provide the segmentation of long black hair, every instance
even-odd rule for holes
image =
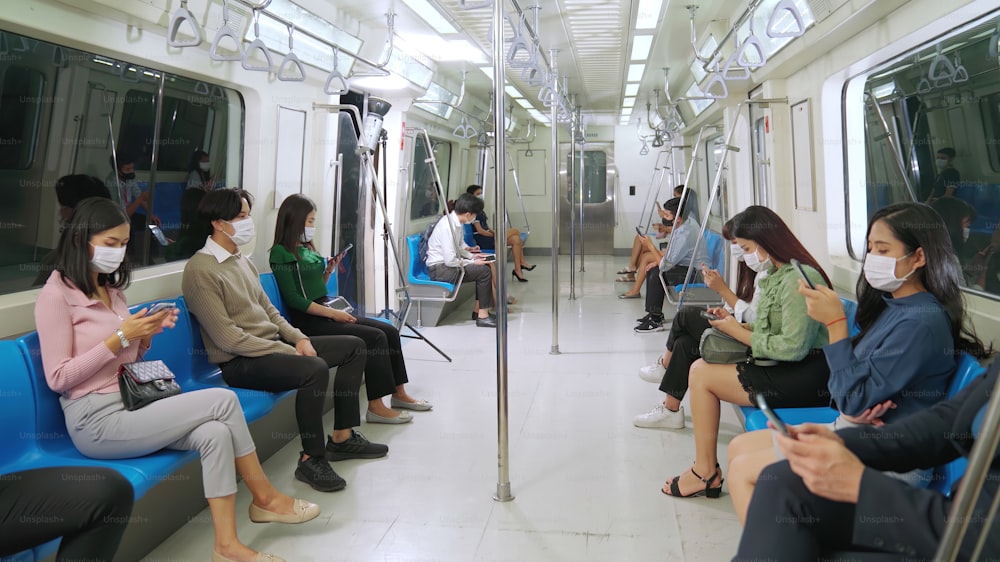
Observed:
[[[969,218],[970,223],[976,219],[977,214],[974,208],[964,200],[954,197],[942,197],[933,201],[930,205],[943,219],[952,247],[956,254],[961,252],[965,245],[966,241],[963,234],[962,221]]]
[[[301,236],[304,232],[306,220],[309,213],[316,211],[316,205],[312,200],[302,194],[291,194],[280,205],[276,221],[274,245],[281,245],[297,259],[298,255],[297,246],[302,245],[316,251],[312,241],[302,243]]]
[[[98,273],[96,286],[92,278],[93,268],[91,262],[89,246],[91,237],[107,230],[129,223],[129,219],[122,208],[111,200],[103,197],[90,197],[78,203],[72,215],[62,231],[56,251],[57,257],[54,269],[60,272],[64,279],[89,296],[96,294],[98,285],[121,289],[127,288],[131,279],[131,267],[128,259],[123,260],[118,269],[109,274]]]
[[[744,261],[740,259],[737,266],[737,281],[735,293],[738,299],[747,302],[752,300],[754,292],[754,284],[757,273],[746,265]],[[732,243],[734,238],[733,232],[742,217],[742,213],[738,213],[732,217],[723,225],[722,232],[723,238]]]
[[[942,217],[930,206],[920,203],[906,202],[888,206],[880,209],[871,217],[866,234],[866,242],[870,235],[872,227],[877,221],[882,221],[892,232],[894,237],[904,245],[906,253],[913,253],[918,247],[923,250],[926,264],[913,274],[943,307],[949,318],[955,352],[965,351],[978,358],[988,357],[993,348],[987,349],[971,328],[965,326],[964,301],[960,288],[962,276],[959,262],[953,250],[948,230]],[[867,332],[887,306],[883,298],[884,292],[873,288],[862,273],[857,283],[858,310],[856,320],[861,332],[853,339],[858,342]]]
[[[797,259],[801,264],[810,266],[821,274],[828,287],[833,287],[831,280],[823,269],[787,226],[785,222],[772,210],[762,206],[755,205],[749,207],[741,213],[742,216],[733,229],[733,236],[754,241],[765,250],[772,259],[784,263],[789,263],[791,259]]]

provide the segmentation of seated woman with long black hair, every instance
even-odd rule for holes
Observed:
[[[843,304],[832,289],[801,287],[810,317],[829,326],[830,342],[823,350],[830,369],[829,390],[841,414],[833,425],[835,430],[858,425],[881,425],[927,409],[946,396],[948,382],[956,367],[955,352],[966,351],[980,358],[987,355],[982,342],[964,326],[964,310],[960,287],[961,276],[944,223],[930,206],[914,203],[902,203],[879,209],[871,218],[867,234],[868,250],[861,275],[857,282],[859,334],[850,339]],[[738,436],[729,445],[730,493],[738,516],[743,522],[756,480],[764,466],[777,461],[770,430],[759,430]],[[928,469],[896,476],[915,484],[927,484]]]
[[[744,252],[744,260],[749,267],[766,269],[769,275],[761,281],[755,321],[750,324],[741,324],[724,308],[709,309],[710,313],[721,318],[710,322],[713,327],[750,347],[752,357],[742,364],[710,364],[699,358],[689,370],[692,417],[695,433],[696,459],[691,469],[667,481],[661,490],[664,494],[683,497],[702,495],[719,498],[723,479],[717,461],[718,436],[722,401],[747,406],[754,404],[753,395],[763,393],[773,407],[807,407],[828,405],[830,400],[827,384],[829,370],[821,350],[828,340],[827,328],[807,315],[805,298],[798,292],[800,273],[789,261],[798,260],[814,285],[831,284],[826,274],[776,213],[762,206],[751,206],[745,210],[733,230],[734,239]]]
[[[413,398],[404,390],[408,379],[398,330],[390,324],[361,317],[320,304],[327,296],[326,284],[338,264],[332,259],[326,264],[323,256],[316,252],[314,244],[316,206],[308,197],[294,193],[283,201],[278,212],[274,243],[270,252],[270,262],[283,301],[288,305],[291,324],[309,336],[356,336],[364,340],[368,350],[365,367],[366,385],[369,403],[366,420],[371,423],[383,423],[396,424],[409,422],[413,418],[406,412],[399,412],[383,405],[382,396],[391,395],[391,407],[407,410],[425,411],[431,409],[431,403]]]
[[[524,249],[520,231],[515,228],[508,228],[505,233],[505,244],[511,247],[514,261],[513,276],[521,282],[527,281],[523,276],[523,271],[533,271],[536,266],[527,263],[524,258]],[[481,250],[496,250],[496,233],[488,225],[488,219],[485,211],[480,211],[472,225],[476,242]],[[483,196],[483,188],[478,185],[470,185],[466,192],[482,200]]]

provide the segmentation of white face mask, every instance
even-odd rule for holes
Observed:
[[[745,253],[741,247],[737,244],[731,244],[731,254],[733,258],[739,260],[743,258]]]
[[[210,169],[210,162],[199,162],[199,166],[200,170],[205,171],[209,171]]]
[[[757,253],[758,249],[753,252],[744,254],[743,259],[747,266],[752,270],[756,272],[762,272],[770,269],[772,263],[769,257],[761,261]]]
[[[92,245],[94,248],[94,254],[90,261],[95,270],[103,274],[110,274],[116,271],[124,260],[126,253],[126,247],[117,248]]]
[[[309,242],[314,238],[316,228],[314,227],[306,226],[302,235],[301,236],[301,242]]]
[[[937,158],[935,162],[937,169],[941,170],[947,167],[947,159]]]
[[[237,246],[241,246],[250,242],[254,235],[255,231],[252,219],[247,218],[242,220],[233,222],[226,221],[233,227],[235,231],[233,235],[228,235]]]
[[[897,262],[910,256],[912,253],[898,258],[868,254],[865,259],[863,267],[863,272],[867,281],[872,288],[890,293],[899,289],[915,270],[912,270],[902,278],[895,277],[895,268]]]
[[[965,227],[962,229],[962,233],[963,241],[967,241],[969,237],[971,232],[971,228],[969,227]]]

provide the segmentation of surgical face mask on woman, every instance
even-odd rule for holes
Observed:
[[[743,259],[745,253],[742,248],[737,244],[731,243],[731,256],[735,259],[739,260]]]
[[[199,169],[202,171],[206,171],[206,172],[210,170],[210,162],[199,162]]]
[[[764,261],[760,259],[757,253],[760,249],[759,246],[754,251],[743,255],[743,259],[747,266],[752,270],[759,273],[768,270],[772,265],[769,255]]]
[[[914,273],[915,269],[911,271],[901,278],[895,277],[895,268],[898,261],[906,258],[912,255],[912,251],[902,257],[898,258],[868,254],[865,259],[863,267],[863,271],[865,278],[871,287],[877,290],[888,292],[893,292],[900,288],[909,277]]]
[[[227,234],[238,247],[246,244],[253,238],[255,231],[252,219],[247,218],[233,222],[227,221],[235,230],[234,234],[230,235]]]
[[[95,270],[103,274],[110,274],[116,271],[124,260],[126,255],[126,248],[122,247],[118,248],[102,246],[98,246],[91,244],[94,249],[94,254],[90,261]]]
[[[305,243],[311,242],[315,234],[316,227],[306,226],[302,235],[301,236],[301,241]]]

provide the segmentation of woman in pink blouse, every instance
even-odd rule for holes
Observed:
[[[60,237],[55,268],[36,301],[35,317],[46,380],[52,390],[59,393],[70,437],[82,454],[95,458],[114,459],[136,457],[164,449],[199,450],[203,469],[203,484],[216,531],[212,562],[283,561],[274,555],[257,552],[239,542],[236,532],[235,511],[236,482],[234,464],[253,496],[249,517],[255,522],[302,523],[320,514],[317,505],[279,493],[264,475],[236,395],[228,389],[203,389],[163,399],[135,411],[124,410],[116,377],[119,365],[140,360],[156,334],[175,325],[176,311],[162,311],[148,316],[146,308],[130,315],[123,291],[130,282],[130,267],[124,260],[130,233],[129,219],[120,208],[108,199],[91,198],[80,203]]]

